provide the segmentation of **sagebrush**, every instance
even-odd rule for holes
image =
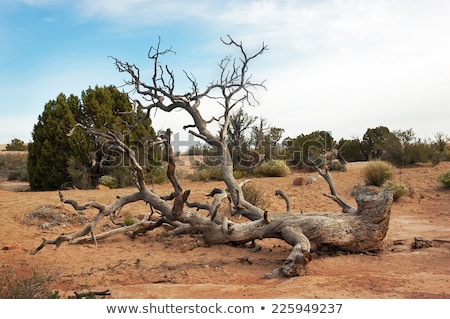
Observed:
[[[394,167],[390,163],[382,161],[371,161],[363,168],[362,173],[366,185],[371,185],[380,187],[389,180],[391,179],[394,173]]]
[[[446,187],[450,187],[450,171],[448,171],[441,174],[440,174],[438,178],[441,183]]]
[[[263,163],[257,167],[255,168],[254,173],[257,175],[268,177],[282,177],[287,175],[291,173],[291,172],[290,168],[286,165],[285,161],[279,160],[270,160],[268,161]]]

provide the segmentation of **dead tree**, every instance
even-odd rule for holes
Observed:
[[[238,50],[240,56],[237,60],[229,57],[223,59],[219,65],[221,75],[204,90],[200,89],[194,77],[185,73],[192,86],[191,91],[185,94],[175,94],[175,74],[167,67],[160,66],[161,58],[172,50],[161,50],[160,43],[149,51],[148,56],[153,63],[153,75],[149,82],[143,82],[138,66],[113,58],[117,69],[131,77],[125,82],[142,98],[133,102],[149,116],[154,109],[169,112],[180,109],[189,115],[192,122],[184,127],[192,134],[216,148],[219,157],[225,189],[215,189],[208,195],[214,198],[212,204],[189,201],[190,190],[184,190],[177,176],[169,128],[158,141],[164,145],[168,177],[173,187],[171,194],[159,195],[149,189],[145,182],[143,169],[136,159],[131,149],[114,133],[97,128],[84,127],[78,123],[69,134],[76,129],[83,129],[89,134],[103,137],[129,159],[132,173],[136,181],[137,191],[106,205],[94,201],[82,204],[60,195],[61,201],[81,210],[91,207],[98,210],[97,216],[81,231],[68,235],[62,235],[52,240],[46,240],[30,254],[35,254],[49,244],[58,248],[62,242],[72,243],[93,241],[126,231],[134,234],[150,231],[162,225],[171,225],[174,235],[191,231],[201,234],[207,244],[242,244],[266,238],[280,238],[293,247],[285,262],[265,277],[271,277],[279,275],[289,277],[299,275],[298,267],[308,262],[312,244],[317,249],[331,247],[352,252],[358,252],[376,249],[380,247],[388,229],[392,199],[392,191],[386,189],[378,193],[363,187],[356,188],[354,194],[357,206],[353,207],[343,201],[337,194],[328,170],[323,171],[317,168],[330,187],[330,194],[326,194],[342,208],[342,213],[315,213],[291,212],[288,198],[283,196],[287,204],[287,212],[266,212],[246,201],[240,184],[233,177],[233,162],[226,141],[231,112],[238,105],[255,103],[254,89],[264,88],[264,82],[253,82],[252,77],[248,72],[249,64],[267,50],[266,44],[250,56],[241,44],[228,37],[222,44]],[[142,221],[134,225],[100,234],[95,233],[95,227],[100,219],[113,214],[127,204],[136,201],[145,201],[159,216],[155,219]],[[212,99],[220,104],[221,115],[208,120],[203,117],[201,111],[201,100]],[[218,212],[223,199],[228,199],[232,215],[240,214],[246,218],[246,222],[234,222]],[[209,129],[213,123],[218,124],[221,130],[216,134]],[[207,210],[208,217],[201,216],[199,210]]]

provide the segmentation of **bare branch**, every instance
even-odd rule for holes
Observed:
[[[353,207],[348,204],[337,195],[331,175],[329,173],[328,167],[326,167],[325,173],[318,167],[316,165],[315,169],[318,171],[319,175],[325,179],[329,186],[331,194],[325,194],[323,195],[329,198],[330,198],[334,201],[340,206],[342,207],[342,212],[345,213],[352,213],[356,212],[357,209]]]
[[[275,192],[275,196],[279,196],[283,198],[285,200],[286,204],[286,208],[287,212],[289,212],[291,211],[291,207],[289,198],[287,196],[281,189],[277,189]]]

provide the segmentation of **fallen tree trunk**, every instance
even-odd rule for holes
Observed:
[[[312,243],[316,250],[332,248],[350,252],[357,252],[379,250],[388,230],[392,200],[392,190],[385,189],[378,193],[365,187],[358,187],[355,191],[355,197],[358,207],[351,213],[275,213],[250,222],[240,223],[233,223],[224,216],[221,223],[217,223],[202,217],[196,213],[188,210],[182,211],[179,218],[184,222],[188,223],[196,230],[200,232],[207,243],[216,244],[230,243],[243,244],[257,239],[270,238],[278,238],[293,246],[291,253],[282,266],[266,276],[270,277],[280,274],[288,277],[298,275],[297,265],[307,264]]]
[[[294,247],[282,266],[267,274],[268,278],[280,275],[288,277],[299,275],[299,268],[309,262],[311,246],[317,250],[330,247],[351,252],[358,252],[379,249],[388,230],[391,206],[393,199],[391,190],[385,189],[378,193],[366,187],[357,187],[354,192],[357,207],[353,208],[337,196],[329,171],[324,172],[318,170],[329,185],[331,194],[324,194],[337,202],[342,208],[343,213],[311,213],[295,212],[277,213],[259,212],[256,208],[248,210],[240,205],[233,208],[232,212],[241,214],[251,220],[246,222],[234,222],[218,212],[221,200],[227,198],[225,191],[218,189],[213,190],[210,195],[214,196],[213,205],[189,202],[190,190],[184,191],[175,175],[175,164],[168,134],[165,139],[166,155],[168,162],[167,173],[175,191],[168,196],[159,197],[154,193],[148,190],[144,182],[140,181],[139,192],[119,198],[112,204],[105,205],[92,201],[82,205],[60,194],[61,201],[72,206],[79,211],[93,207],[98,209],[99,213],[82,231],[69,235],[63,234],[53,240],[45,240],[30,254],[35,254],[47,245],[52,243],[57,249],[62,242],[83,243],[109,237],[126,231],[145,232],[169,223],[174,229],[174,234],[194,231],[202,235],[205,242],[211,244],[243,244],[265,238],[279,238]],[[144,221],[133,226],[96,235],[94,229],[99,220],[114,213],[128,203],[140,200],[147,202],[161,214],[155,221]],[[204,217],[192,208],[208,210],[210,218]],[[139,170],[140,166],[135,162],[135,169]],[[167,200],[173,200],[173,205],[168,204]],[[124,151],[130,151],[125,146]]]

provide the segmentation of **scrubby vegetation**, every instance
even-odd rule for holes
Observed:
[[[410,191],[409,189],[404,183],[391,181],[388,181],[383,184],[384,189],[385,188],[389,188],[393,190],[393,200],[396,201],[403,196],[409,193]]]
[[[102,175],[99,180],[99,184],[103,185],[109,188],[116,188],[117,186],[117,180],[114,176],[110,175]]]
[[[284,161],[280,160],[270,160],[268,161],[263,163],[257,167],[255,168],[254,173],[257,175],[267,177],[282,177],[288,175],[291,171]]]
[[[262,209],[265,209],[267,205],[266,200],[264,193],[261,188],[258,188],[255,184],[251,183],[246,183],[242,188],[244,198],[250,203]]]
[[[440,174],[438,178],[441,183],[446,187],[450,187],[450,171],[448,171],[441,174]]]
[[[52,299],[59,298],[58,291],[51,290],[51,284],[53,279],[51,275],[48,271],[44,271],[40,269],[36,269],[32,270],[29,276],[21,277],[7,267],[2,267],[0,275],[0,299]]]
[[[390,163],[382,161],[372,161],[367,164],[364,168],[362,172],[363,177],[366,185],[371,185],[381,187],[385,183],[392,178],[394,171],[394,167]]]
[[[5,179],[10,180],[17,180],[26,181],[28,180],[27,169],[27,152],[0,152],[0,181]]]

